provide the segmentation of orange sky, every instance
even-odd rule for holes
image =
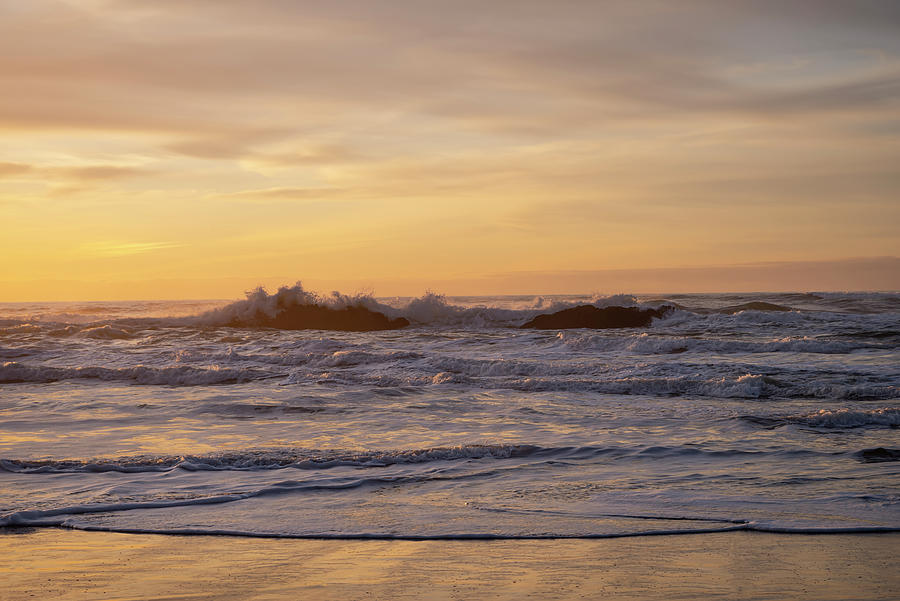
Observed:
[[[372,289],[378,294],[420,294],[427,286],[449,294],[900,288],[900,179],[900,4],[885,1],[733,2],[341,2],[174,0],[5,0],[0,12],[0,301],[204,297],[235,297],[259,283],[274,286],[301,280],[311,288]]]

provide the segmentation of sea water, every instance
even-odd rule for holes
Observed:
[[[7,303],[0,305],[0,526],[53,526],[126,532],[225,533],[275,537],[472,538],[594,537],[749,529],[785,532],[883,531],[900,529],[900,293],[825,293],[577,297],[442,297],[430,294],[417,298],[313,297],[298,287],[270,296],[259,290],[240,302]],[[359,304],[412,323],[400,330],[367,333],[227,327],[234,315],[275,311],[285,303]],[[517,328],[534,316],[582,304],[677,308],[646,328],[543,331]]]

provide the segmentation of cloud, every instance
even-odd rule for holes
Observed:
[[[266,129],[238,131],[189,136],[179,139],[169,143],[164,146],[167,150],[188,156],[205,159],[231,159],[251,156],[255,153],[254,148],[259,145],[281,140],[288,136],[289,132],[271,128]]]
[[[261,152],[248,158],[254,163],[268,166],[281,167],[286,167],[306,165],[324,165],[342,163],[366,161],[369,157],[348,144],[323,143],[301,144],[296,145],[290,144],[291,148],[284,150]]]
[[[62,167],[52,167],[38,170],[50,175],[81,182],[93,182],[151,175],[155,172],[146,168],[111,165],[90,165],[88,166]]]
[[[348,190],[333,188],[267,188],[265,189],[253,189],[227,193],[215,194],[213,198],[223,200],[247,202],[275,202],[316,201],[330,200],[347,194]]]
[[[479,4],[475,19],[469,3],[435,4],[410,3],[158,2],[153,9],[133,2],[108,2],[94,12],[74,4],[48,2],[1,19],[0,91],[0,121],[7,127],[74,127],[167,132],[178,138],[164,146],[194,156],[230,159],[255,142],[259,131],[272,135],[314,131],[355,120],[360,112],[399,111],[448,120],[482,131],[572,131],[617,119],[710,112],[771,116],[855,110],[897,102],[897,55],[900,43],[888,36],[897,11],[882,3],[794,2],[787,9],[767,3],[640,3],[569,2],[562,5],[522,2]],[[734,67],[761,62],[797,64],[797,55],[809,55],[834,67],[849,54],[875,48],[888,58],[881,74],[869,74],[879,60],[841,66],[840,81],[820,81],[801,67],[787,87],[760,77],[736,79]],[[825,46],[834,56],[816,55]]]
[[[20,163],[4,162],[0,162],[0,178],[5,177],[16,176],[29,173],[32,169],[31,165]]]
[[[183,246],[182,244],[164,241],[154,242],[133,242],[111,241],[99,241],[89,243],[82,246],[82,250],[87,254],[92,256],[109,257],[129,256],[167,249],[177,248]]]
[[[88,184],[121,179],[153,175],[155,171],[142,167],[102,164],[63,166],[0,162],[0,178],[7,177],[16,177],[35,180],[46,183],[63,182],[70,184]]]

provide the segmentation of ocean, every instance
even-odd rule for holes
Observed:
[[[417,539],[589,538],[744,530],[810,533],[900,531],[900,293],[689,294],[645,296],[445,297],[429,294],[417,298],[315,297],[297,287],[270,295],[258,290],[243,301],[0,303],[0,527],[53,527],[122,532],[224,534],[270,537]],[[288,305],[312,301],[338,308],[358,305],[410,322],[401,329],[361,332],[235,327],[236,316],[272,315]],[[582,305],[675,309],[642,328],[541,330],[518,328],[535,316]]]

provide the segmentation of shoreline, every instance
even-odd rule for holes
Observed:
[[[59,528],[0,528],[0,581],[4,582],[0,597],[5,600],[48,598],[81,601],[104,599],[427,599],[596,599],[612,597],[631,599],[882,599],[900,596],[900,573],[896,569],[896,549],[900,548],[900,533],[820,534],[782,534],[740,530],[726,532],[595,539],[483,540],[396,540],[272,539],[218,535],[139,534],[87,531]]]

